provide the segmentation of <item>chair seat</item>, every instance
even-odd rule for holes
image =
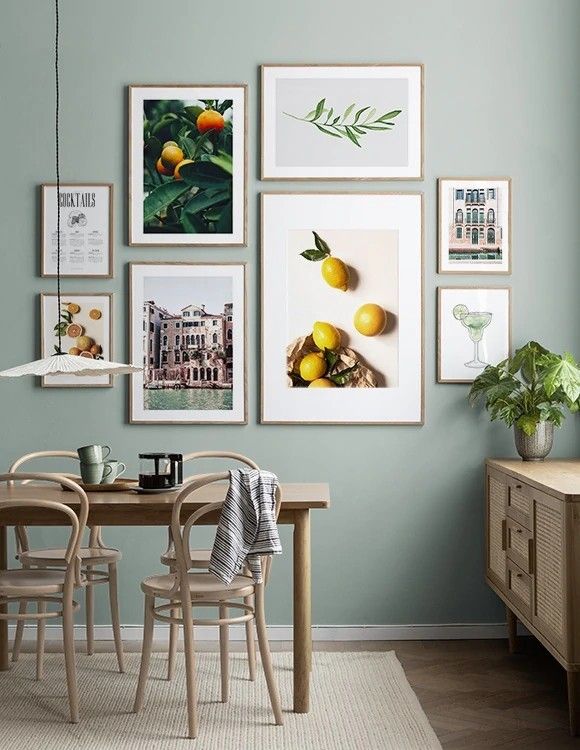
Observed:
[[[211,556],[211,550],[207,549],[191,549],[190,554],[192,563],[192,567],[199,568],[208,568]],[[160,560],[163,565],[172,566],[176,565],[176,559],[175,550],[171,549],[162,554]]]
[[[22,564],[41,565],[65,565],[65,557],[66,551],[63,547],[62,549],[50,549],[32,550],[20,553],[17,558]],[[118,562],[122,556],[120,551],[112,548],[80,548],[79,553],[83,565],[100,565]]]
[[[65,580],[65,572],[57,570],[31,569],[22,568],[19,569],[0,571],[0,595],[7,596],[26,596],[58,594],[62,593]]]
[[[189,573],[189,586],[192,597],[210,600],[223,600],[231,598],[240,598],[254,594],[254,583],[251,577],[245,576],[236,576],[230,584],[223,583],[211,573]],[[142,581],[141,588],[144,593],[168,599],[168,593],[174,586],[175,578],[173,574],[150,576]]]

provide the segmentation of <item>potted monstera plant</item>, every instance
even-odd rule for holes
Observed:
[[[482,402],[490,415],[491,420],[500,420],[510,427],[514,426],[516,449],[524,461],[542,460],[550,453],[553,443],[554,426],[560,426],[565,418],[565,409],[576,413],[580,408],[580,369],[572,354],[557,355],[536,342],[531,341],[515,352],[514,356],[494,365],[488,365],[473,383],[469,395],[471,406]]]

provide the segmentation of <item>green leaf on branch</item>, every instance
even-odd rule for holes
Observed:
[[[327,255],[331,255],[331,250],[329,246],[326,241],[321,238],[314,230],[313,234],[316,247],[319,251],[323,252]]]
[[[205,161],[187,164],[180,168],[180,174],[184,181],[188,186],[195,187],[202,189],[224,187],[231,184],[231,176],[219,166]]]
[[[149,194],[144,200],[143,208],[144,214],[143,216],[144,222],[148,222],[155,218],[155,216],[161,212],[165,211],[170,204],[190,189],[189,185],[183,181],[175,181],[163,184],[158,187]]]
[[[335,385],[342,386],[346,384],[350,379],[355,371],[357,370],[358,366],[357,364],[354,365],[338,373],[327,376]]]
[[[303,257],[308,260],[317,262],[322,260],[327,257],[329,254],[316,248],[310,248],[299,254]]]
[[[521,430],[528,436],[534,435],[538,424],[540,420],[539,418],[539,414],[529,414],[527,415],[523,415],[519,417],[515,424]]]

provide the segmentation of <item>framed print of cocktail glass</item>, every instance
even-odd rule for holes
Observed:
[[[423,66],[419,64],[378,64],[374,65],[262,65],[262,179],[313,179],[322,180],[345,179],[423,179]]]
[[[439,202],[438,225],[439,251],[438,272],[444,274],[511,274],[511,178],[439,178]]]
[[[438,383],[470,383],[490,364],[496,364],[509,356],[511,348],[511,289],[507,287],[480,288],[476,287],[438,287]]]
[[[338,424],[421,424],[423,419],[422,265],[422,195],[418,193],[310,193],[306,194],[266,193],[262,195],[262,418],[263,423]]]
[[[246,239],[246,86],[242,84],[227,85],[136,85],[129,88],[129,245],[144,246],[245,245]]]
[[[241,263],[225,263],[207,264],[183,262],[130,263],[130,313],[131,355],[134,362],[142,362],[144,369],[132,377],[130,401],[130,422],[134,423],[243,424],[246,419],[246,391],[245,358],[246,342],[245,265]]]
[[[57,277],[57,207],[60,206],[60,276],[67,277],[113,278],[113,184],[65,184],[61,183],[58,205],[55,184],[42,184],[41,192],[41,277]]]

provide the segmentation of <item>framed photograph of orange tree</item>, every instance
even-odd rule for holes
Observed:
[[[141,246],[245,245],[246,236],[246,85],[134,85],[129,87],[129,244]]]

